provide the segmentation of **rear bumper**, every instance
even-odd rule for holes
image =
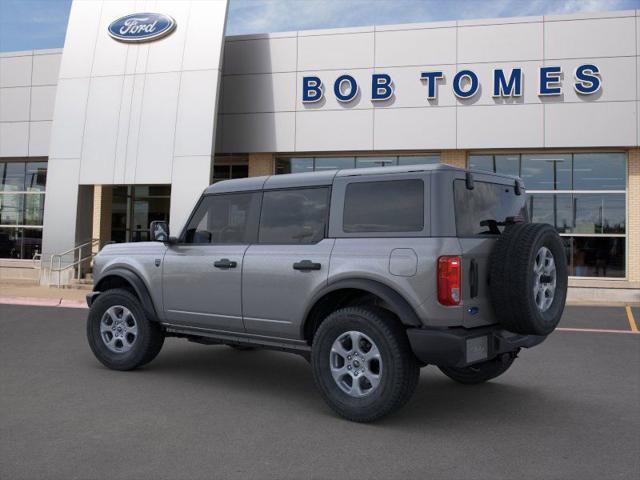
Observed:
[[[439,329],[409,328],[407,332],[412,349],[417,358],[427,364],[432,364],[441,366],[462,367],[490,360],[501,354],[516,351],[520,348],[529,348],[539,344],[546,339],[546,336],[526,335],[515,334],[502,329],[498,326],[490,326],[471,329],[459,328]]]

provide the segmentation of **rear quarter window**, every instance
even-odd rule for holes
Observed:
[[[462,237],[497,234],[503,231],[505,221],[510,217],[520,216],[528,220],[525,195],[516,195],[512,186],[478,181],[474,182],[474,189],[470,190],[466,188],[465,180],[454,180],[454,199],[457,235]]]
[[[348,233],[396,232],[421,232],[424,228],[424,182],[420,179],[412,179],[408,180],[398,180],[363,182],[354,182],[347,185],[345,196],[343,220],[343,232]]]

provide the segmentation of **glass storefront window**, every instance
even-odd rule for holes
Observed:
[[[621,278],[625,276],[625,237],[613,237],[597,236],[595,237],[563,237],[568,255],[569,274],[573,276],[586,277],[606,277]]]
[[[421,156],[398,156],[398,166],[412,165],[431,164],[436,164],[440,163],[440,159],[439,155],[425,155]]]
[[[520,160],[519,155],[495,155],[495,171],[498,173],[510,175],[519,176],[520,174]]]
[[[553,224],[566,242],[571,275],[592,277],[624,277],[626,273],[626,193],[627,175],[626,154],[618,152],[599,152],[593,153],[487,155],[469,155],[469,167],[514,174],[518,166],[528,192],[529,209],[532,221]],[[567,193],[553,193],[564,189]]]
[[[313,171],[313,158],[291,158],[290,161],[290,171],[287,173],[301,173]]]
[[[528,194],[529,206],[529,211],[531,216],[532,222],[541,223],[547,223],[556,227],[560,234],[573,231],[572,199],[570,194],[536,194]]]
[[[47,170],[47,162],[26,162],[25,189],[25,191],[32,192],[44,192],[45,190]]]
[[[372,157],[356,157],[356,168],[367,168],[376,167],[393,166],[397,165],[397,157],[370,156]]]
[[[587,154],[574,154],[573,187],[574,190],[626,190],[626,156],[622,153],[589,153]]]
[[[43,225],[44,205],[45,196],[42,194],[26,194],[24,197],[24,225],[34,225],[41,226]]]
[[[21,240],[20,229],[14,228],[0,228],[0,258],[20,258]]]
[[[135,186],[113,186],[111,222],[111,240],[116,242],[139,241],[146,241],[150,240],[149,231],[149,225],[154,220],[169,221],[171,187],[167,185],[139,185]]]
[[[276,174],[298,173],[305,172],[342,169],[403,165],[435,164],[440,162],[440,156],[436,154],[420,155],[388,156],[381,155],[377,156],[372,155],[349,157],[282,157],[276,159],[275,170]]]
[[[24,211],[23,205],[24,203],[24,194],[11,194],[5,193],[0,196],[0,225],[6,226],[7,225],[23,225]]]
[[[34,254],[41,251],[42,231],[47,169],[47,161],[6,161],[0,163],[0,258],[31,259]]]
[[[527,190],[571,190],[572,156],[569,154],[523,154],[521,157],[521,176],[524,181]]]
[[[330,170],[347,169],[354,168],[354,157],[329,157],[327,158],[316,158],[314,168],[315,171],[323,171]]]
[[[2,171],[2,176],[0,186],[0,190],[6,192],[20,192],[25,190],[25,162],[6,162]]]
[[[469,167],[470,169],[491,171],[495,171],[495,168],[493,159],[493,155],[471,155],[469,159]]]

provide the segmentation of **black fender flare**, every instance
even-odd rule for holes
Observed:
[[[122,267],[116,267],[102,272],[99,280],[94,287],[94,292],[102,293],[101,287],[108,278],[113,277],[118,277],[126,281],[132,287],[140,301],[145,312],[151,320],[159,320],[153,301],[146,285],[137,273],[129,269]],[[98,295],[92,298],[94,300]]]
[[[422,323],[413,308],[404,297],[391,287],[378,281],[370,279],[355,278],[353,279],[345,279],[330,283],[316,294],[309,303],[309,306],[305,312],[303,326],[302,324],[303,331],[306,326],[310,313],[320,299],[331,292],[343,289],[356,289],[365,291],[375,295],[382,299],[392,310],[399,318],[402,323],[407,326],[421,327]]]

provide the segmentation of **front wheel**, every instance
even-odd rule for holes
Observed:
[[[90,347],[97,359],[110,369],[119,370],[131,370],[144,365],[154,359],[162,347],[164,340],[164,335],[159,325],[148,318],[138,299],[129,291],[122,289],[113,289],[105,292],[98,296],[90,309],[87,321],[87,336]]]
[[[499,356],[491,360],[466,367],[459,368],[455,367],[438,367],[446,376],[459,383],[470,385],[482,383],[497,377],[506,372],[514,362],[516,355],[507,353]]]
[[[349,307],[335,311],[321,324],[313,340],[311,359],[314,378],[324,400],[338,414],[346,419],[358,422],[370,422],[389,414],[398,409],[407,402],[415,390],[419,377],[419,367],[411,350],[405,331],[395,316],[386,310],[376,307]]]

